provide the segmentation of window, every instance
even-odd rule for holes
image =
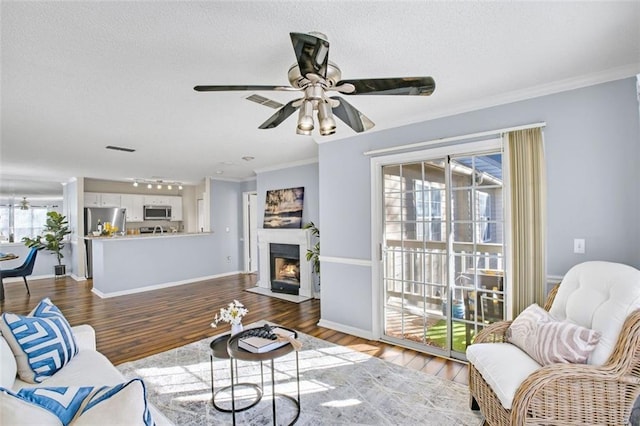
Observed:
[[[13,222],[13,226],[14,241],[19,242],[25,237],[34,237],[42,233],[47,217],[46,215],[49,209],[45,207],[32,207],[26,210],[22,210],[7,206],[0,206],[0,241],[9,241],[9,237],[11,233],[11,222]],[[13,213],[13,221],[11,217]]]

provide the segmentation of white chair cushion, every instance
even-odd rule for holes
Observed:
[[[469,362],[472,363],[487,383],[494,391],[505,409],[511,409],[513,399],[518,388],[523,381],[536,370],[540,369],[541,365],[536,362],[523,351],[513,344],[507,343],[477,343],[469,346],[466,351],[466,356]]]
[[[613,351],[619,334],[625,320],[629,314],[640,307],[640,271],[630,266],[617,263],[598,261],[592,261],[579,264],[570,269],[563,279],[550,311],[551,315],[559,320],[566,320],[601,333],[600,341],[589,357],[587,363],[593,365],[603,365]]]

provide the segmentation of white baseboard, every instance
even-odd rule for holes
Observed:
[[[242,273],[240,270],[226,273],[200,277],[184,280],[164,283],[131,289],[113,292],[105,293],[94,288],[91,291],[101,298],[109,298],[138,293],[182,285],[207,280],[219,278],[227,276],[236,275]]]
[[[327,328],[344,333],[352,335],[363,338],[369,340],[377,340],[373,335],[371,331],[348,326],[330,321],[320,319],[317,325],[321,327]]]
[[[27,281],[30,282],[33,280],[46,279],[51,278],[55,278],[55,274],[47,274],[43,275],[39,275],[37,276],[31,275],[27,276]],[[22,277],[13,277],[11,278],[7,278],[3,279],[3,282],[6,283],[19,282],[23,283],[24,282]]]

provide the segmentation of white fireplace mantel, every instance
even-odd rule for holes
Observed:
[[[299,302],[313,298],[313,287],[312,270],[310,262],[306,262],[306,253],[311,243],[311,231],[306,229],[257,229],[259,260],[259,276],[258,287],[261,289],[260,294],[272,293],[273,297],[279,297]],[[299,249],[300,267],[300,288],[298,296],[292,295],[281,295],[271,291],[270,248],[270,243],[298,245]]]

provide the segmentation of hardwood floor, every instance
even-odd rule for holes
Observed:
[[[247,324],[262,319],[268,320],[324,340],[348,347],[405,367],[464,384],[468,384],[468,369],[466,364],[429,355],[412,350],[380,342],[368,340],[317,326],[320,316],[320,300],[313,300],[297,304],[244,291],[248,288],[255,286],[255,275],[234,275],[170,288],[105,299],[100,298],[91,292],[92,281],[77,282],[70,278],[30,280],[31,296],[27,296],[23,282],[5,283],[6,300],[0,303],[0,311],[27,315],[42,298],[49,297],[61,310],[72,325],[87,323],[95,328],[97,336],[97,348],[116,365],[181,346],[229,330],[227,323],[215,329],[210,327],[214,314],[229,302],[235,299],[240,300],[250,311],[243,322]]]

